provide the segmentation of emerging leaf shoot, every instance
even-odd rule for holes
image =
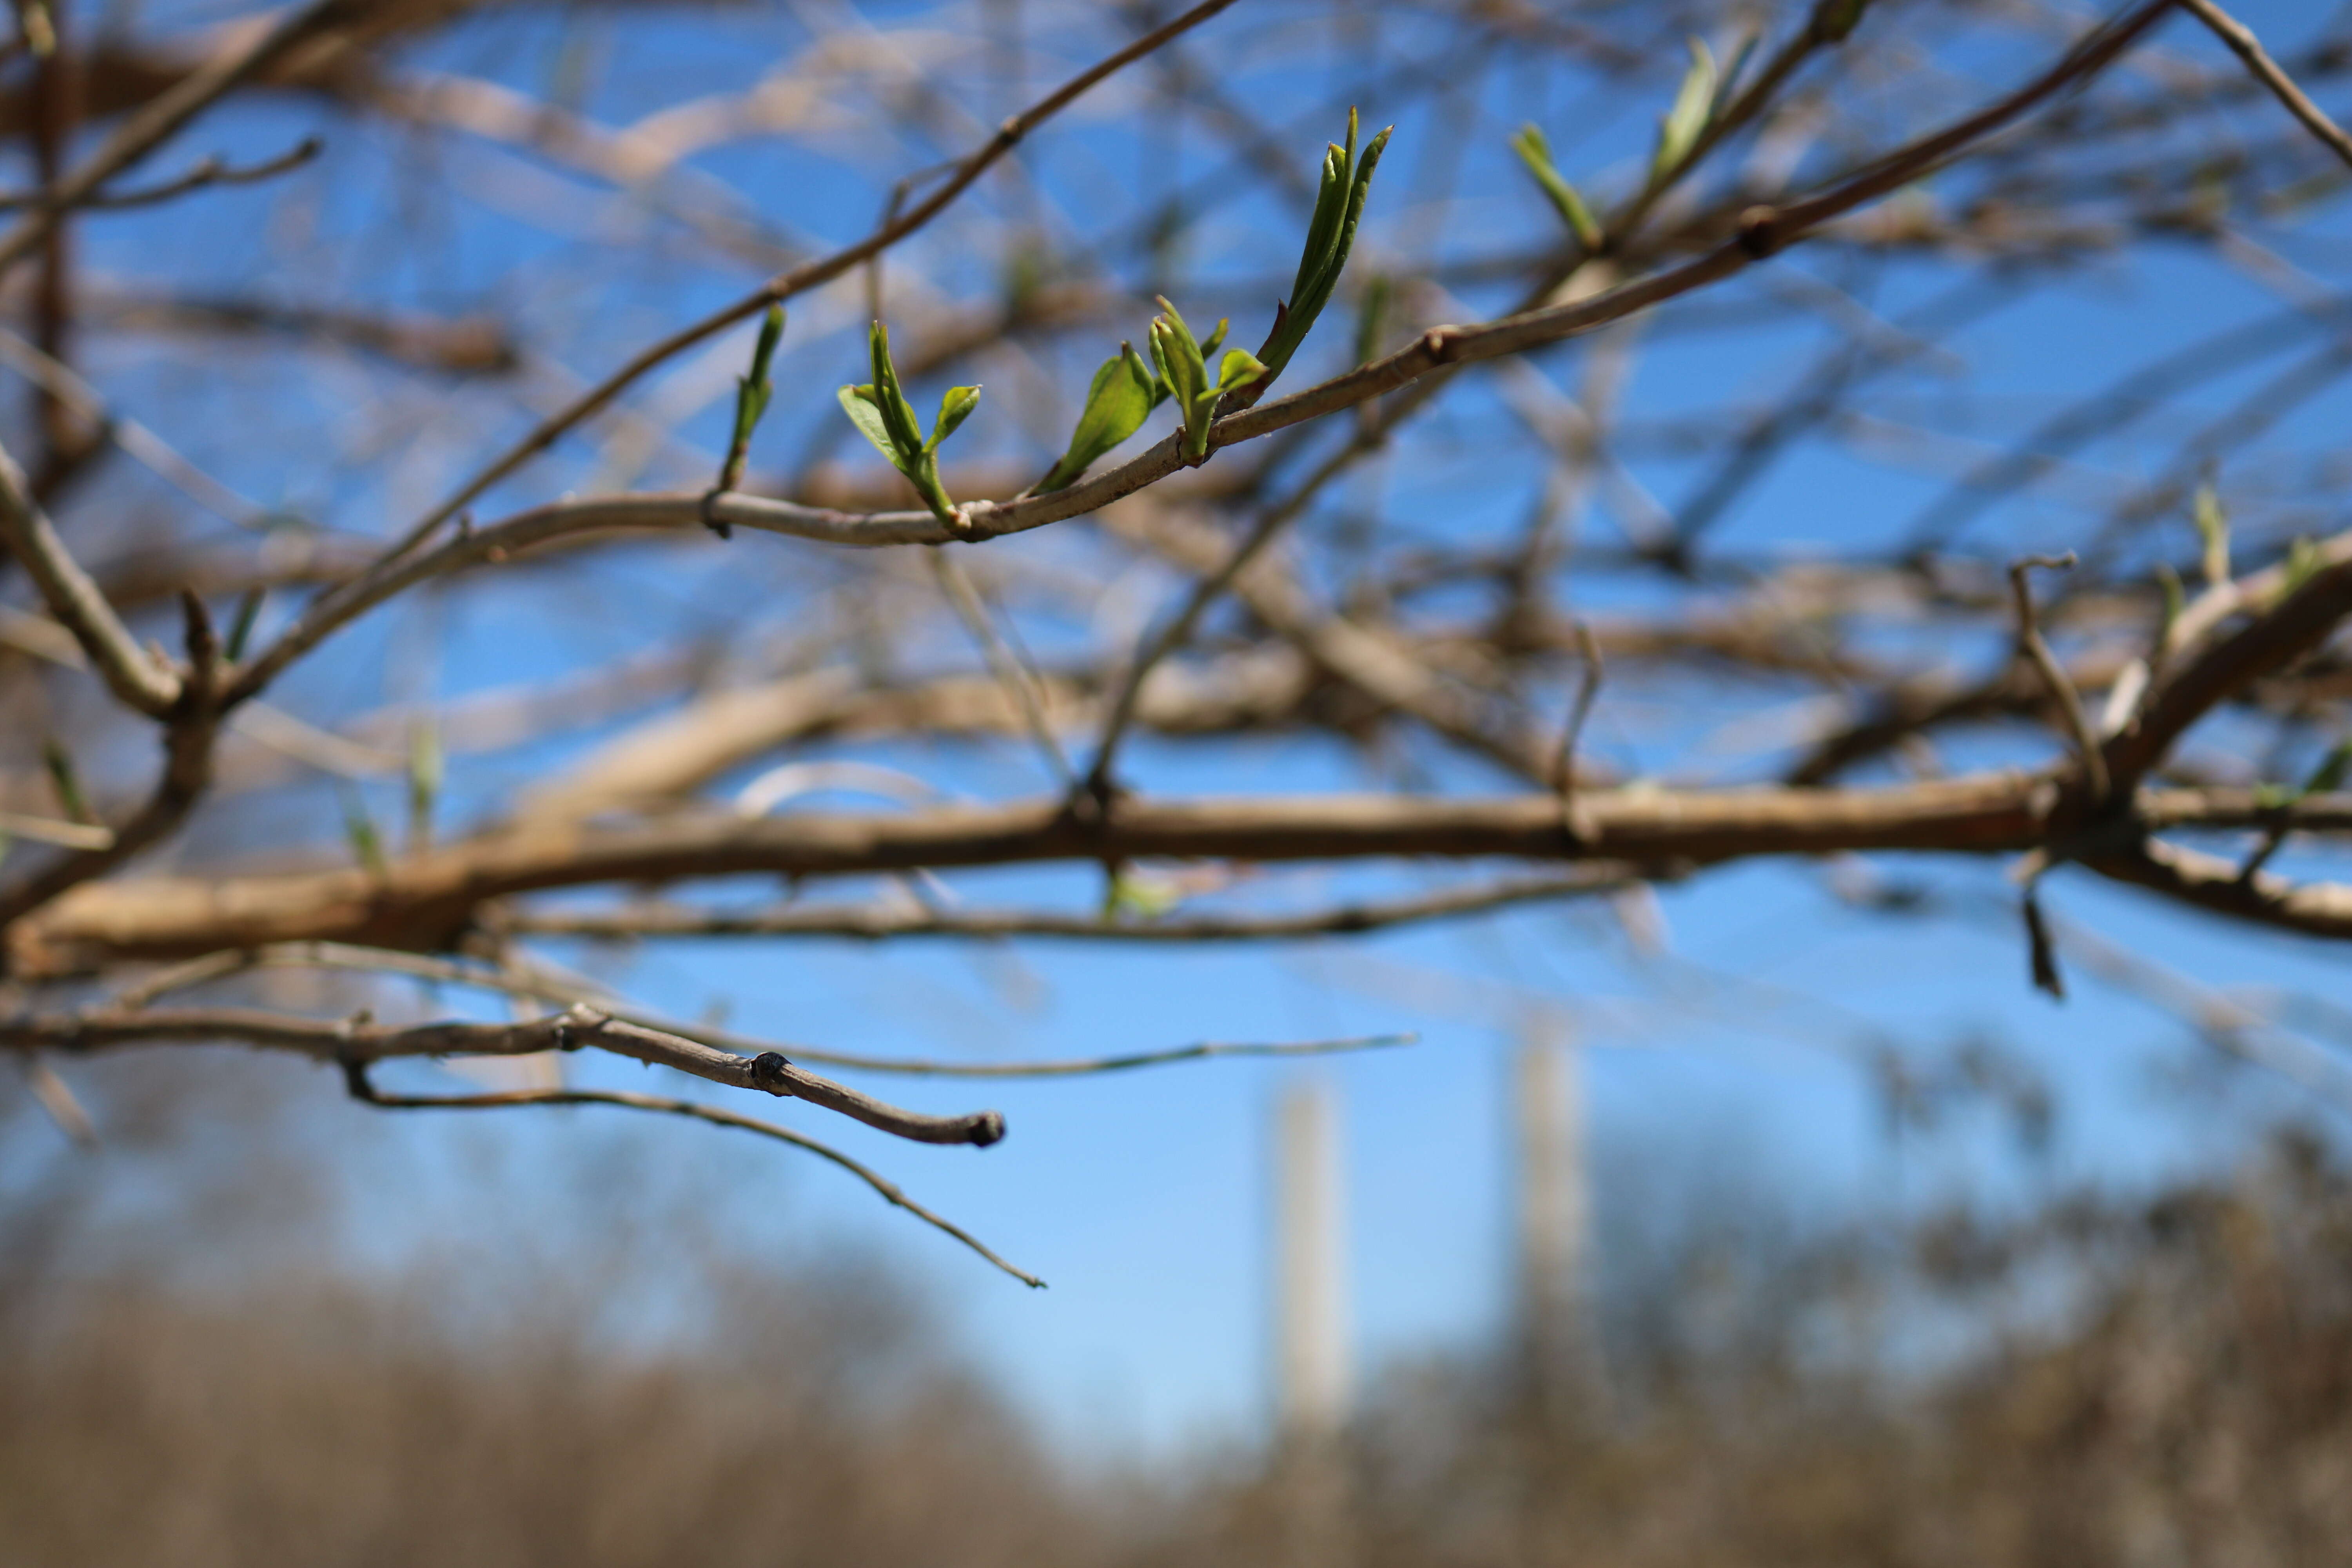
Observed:
[[[872,324],[869,340],[874,382],[841,387],[838,395],[842,407],[860,432],[907,478],[934,515],[953,532],[963,533],[966,525],[941,485],[935,458],[940,444],[965,421],[979,403],[980,386],[950,386],[944,395],[930,437],[924,437],[914,410],[901,390],[889,351],[887,329],[878,320]]]
[[[1382,129],[1358,156],[1358,116],[1350,109],[1345,144],[1328,147],[1316,206],[1290,296],[1277,310],[1276,323],[1259,354],[1267,383],[1278,375],[1306,338],[1335,289],[1349,254],[1376,166],[1394,127]],[[1213,341],[1204,352],[1213,353]]]
[[[1509,143],[1587,253],[1598,253],[1603,247],[1606,236],[1575,187],[1559,174],[1546,137],[1538,126],[1527,122]]]
[[[1693,37],[1686,42],[1692,59],[1669,111],[1662,118],[1650,174],[1653,188],[1677,173],[1696,147],[1713,118],[1718,74],[1711,53],[1704,42]]]
[[[781,304],[770,306],[757,338],[749,374],[739,378],[734,421],[730,445],[714,493],[734,490],[740,483],[751,437],[772,396],[770,367],[784,330],[785,313]],[[724,539],[732,531],[726,523],[706,516],[706,523]]]
[[[1213,376],[1207,362],[1225,338],[1230,323],[1223,319],[1205,342],[1197,341],[1173,305],[1163,297],[1159,300],[1164,311],[1151,324],[1149,342],[1160,374],[1175,400],[1183,421],[1185,455],[1194,463],[1206,458],[1208,435],[1220,398],[1270,374],[1266,365],[1245,350],[1227,350]]]
[[[2192,518],[2201,541],[2203,571],[2209,584],[2218,586],[2231,581],[2229,520],[2212,483],[2200,484],[2194,495]]]

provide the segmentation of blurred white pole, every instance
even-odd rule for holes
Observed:
[[[1538,1026],[1528,1031],[1517,1058],[1518,1310],[1531,1372],[1548,1390],[1561,1390],[1591,1376],[1594,1349],[1589,1331],[1588,1241],[1591,1214],[1586,1157],[1582,1075],[1579,1056],[1558,1026]]]
[[[1321,1440],[1336,1435],[1346,1420],[1349,1391],[1347,1316],[1344,1286],[1345,1239],[1335,1107],[1328,1089],[1318,1083],[1301,1083],[1285,1091],[1276,1110],[1275,1161],[1275,1349],[1277,1418],[1286,1440]]]
[[[1349,1396],[1343,1205],[1336,1106],[1327,1085],[1302,1081],[1286,1089],[1278,1103],[1274,1128],[1274,1312],[1278,1488],[1282,1505],[1282,1535],[1270,1562],[1276,1568],[1335,1568],[1349,1560],[1347,1471],[1340,1443]]]

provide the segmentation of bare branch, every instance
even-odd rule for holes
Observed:
[[[182,683],[173,673],[161,668],[142,649],[99,588],[69,554],[53,525],[33,498],[24,473],[5,449],[0,449],[0,537],[39,588],[54,616],[72,634],[117,699],[141,712],[158,719],[168,713],[182,696]]]
[[[968,1232],[910,1198],[898,1186],[847,1155],[793,1130],[693,1101],[620,1091],[568,1090],[531,1090],[467,1096],[405,1096],[383,1094],[373,1087],[362,1062],[344,1063],[348,1089],[353,1098],[376,1108],[390,1110],[478,1110],[540,1106],[606,1105],[683,1117],[715,1125],[751,1131],[814,1153],[857,1176],[882,1197],[964,1245],[994,1266],[1034,1289],[1045,1289],[1045,1281],[1015,1267]]]
[[[2179,4],[2211,29],[2259,80],[2310,133],[2347,165],[2352,167],[2352,139],[2312,101],[2266,52],[2254,34],[2211,0],[2179,0]]]
[[[2322,567],[2237,633],[2170,670],[2142,702],[2136,721],[2105,743],[2107,769],[2121,785],[2127,785],[2155,765],[2192,724],[2252,680],[2284,668],[2321,646],[2352,608],[2352,559]]]
[[[2105,805],[2110,794],[2109,780],[2097,734],[2091,724],[2079,694],[2040,633],[2027,574],[2034,567],[2067,569],[2077,563],[2072,552],[2063,556],[2032,555],[2011,563],[2009,573],[2018,621],[2017,633],[2020,647],[2033,665],[2061,710],[2074,742],[2093,807]]]
[[[973,939],[1037,938],[1150,945],[1223,942],[1256,942],[1367,933],[1414,923],[1483,914],[1523,904],[1612,893],[1662,875],[1636,867],[1598,864],[1554,877],[1514,879],[1412,898],[1346,904],[1290,914],[1192,914],[1139,921],[1023,911],[940,911],[892,907],[798,905],[736,911],[665,905],[629,905],[608,910],[500,909],[486,918],[497,930],[512,934],[618,940],[661,937],[797,936],[881,940],[912,937]]]
[[[261,183],[313,161],[325,144],[317,137],[307,137],[288,152],[257,164],[236,167],[218,155],[206,156],[182,174],[159,184],[133,191],[89,195],[77,205],[81,211],[120,211],[157,205],[206,187]],[[0,195],[0,212],[56,205],[56,199],[42,191]]]
[[[793,1066],[773,1050],[745,1058],[697,1040],[619,1019],[591,1006],[578,1004],[559,1015],[505,1025],[441,1022],[403,1026],[299,1017],[270,1011],[234,1008],[114,1011],[67,1016],[24,1016],[0,1020],[0,1049],[82,1052],[140,1045],[236,1042],[343,1062],[368,1062],[399,1057],[507,1056],[593,1047],[727,1086],[804,1100],[911,1142],[990,1145],[1004,1136],[1003,1117],[993,1110],[944,1118],[905,1110]]]

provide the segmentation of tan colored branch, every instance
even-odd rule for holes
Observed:
[[[34,498],[24,472],[5,450],[0,448],[0,538],[38,587],[53,616],[69,631],[118,699],[142,713],[160,719],[180,700],[182,686],[177,675],[157,664],[139,645],[97,585],[74,560]]]
[[[2210,0],[2179,0],[2179,4],[2211,29],[2304,127],[2347,164],[2352,167],[2352,139],[2312,101],[2264,50],[2255,34]]]
[[[2352,560],[2318,568],[2308,579],[2241,630],[2171,670],[2142,702],[2136,721],[2105,743],[2107,767],[2118,788],[2126,788],[2158,763],[2190,726],[2252,681],[2280,669],[2320,647],[2352,609]]]
[[[1590,834],[1571,845],[1551,792],[1501,798],[1448,799],[1356,795],[1123,802],[1108,825],[1072,816],[1059,799],[880,815],[792,814],[761,820],[713,816],[604,829],[570,825],[519,829],[401,860],[378,876],[358,868],[272,876],[152,879],[84,889],[10,931],[12,962],[24,973],[56,973],[130,957],[175,957],[282,941],[334,940],[419,951],[453,946],[489,900],[543,889],[751,873],[822,876],[1045,861],[1195,858],[1274,862],[1399,857],[1565,858],[1651,865],[1856,849],[2008,852],[2032,847],[2047,837],[2059,795],[2050,782],[2016,773],[1872,790],[1604,791],[1583,797]]]
[[[1034,911],[982,910],[947,912],[865,905],[784,905],[757,910],[726,910],[667,904],[627,905],[607,910],[500,910],[488,918],[498,931],[517,935],[622,940],[658,937],[791,936],[880,940],[912,937],[992,940],[1031,938],[1147,944],[1276,941],[1372,932],[1399,926],[1492,912],[1522,904],[1616,892],[1650,879],[1634,868],[1601,864],[1551,877],[1518,878],[1412,898],[1348,903],[1285,914],[1212,913],[1171,916],[1141,922]]]
[[[2063,569],[2074,567],[2076,559],[2071,552],[2063,557],[2030,556],[2011,563],[2009,573],[2017,616],[2017,635],[2020,647],[2039,675],[2065,721],[2093,805],[2103,805],[2110,795],[2110,781],[2097,735],[2092,726],[2077,689],[2041,634],[2031,593],[2029,573],[2035,567]]]
[[[2174,845],[2150,842],[2140,854],[2090,858],[2084,862],[2102,875],[2161,893],[2176,900],[2252,923],[2340,939],[2352,936],[2352,885],[2335,883],[2299,884],[2263,871],[2246,879],[2235,861]]]

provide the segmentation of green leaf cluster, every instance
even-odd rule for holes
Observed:
[[[1189,459],[1197,462],[1206,457],[1209,430],[1220,398],[1270,374],[1267,365],[1244,349],[1226,350],[1213,377],[1208,365],[1227,335],[1229,321],[1222,319],[1206,342],[1197,341],[1175,307],[1161,296],[1162,313],[1150,323],[1149,341],[1154,362],[1182,417],[1184,452]]]
[[[1064,489],[1082,476],[1086,469],[1136,432],[1151,412],[1171,395],[1170,389],[1128,342],[1122,342],[1118,353],[1104,363],[1094,374],[1083,410],[1066,451],[1034,489],[1041,493]]]
[[[1604,232],[1576,188],[1559,174],[1546,135],[1531,121],[1512,137],[1509,143],[1586,252],[1598,254],[1606,243]]]
[[[981,387],[961,386],[948,388],[929,437],[924,437],[913,408],[902,392],[890,355],[887,328],[877,320],[869,332],[873,383],[841,387],[837,396],[856,427],[907,478],[934,515],[953,531],[961,531],[963,524],[939,478],[936,453],[941,442],[962,424],[978,404]]]
[[[1345,145],[1330,144],[1327,148],[1316,206],[1291,293],[1277,310],[1276,324],[1262,351],[1267,380],[1278,375],[1304,341],[1329,299],[1345,267],[1367,198],[1370,182],[1394,127],[1383,128],[1358,155],[1358,115],[1350,108]]]

